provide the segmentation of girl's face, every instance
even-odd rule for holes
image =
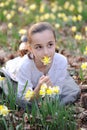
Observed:
[[[42,64],[41,60],[45,57],[44,56],[50,57],[51,61],[52,62],[55,51],[55,47],[56,45],[54,35],[52,31],[48,30],[44,30],[44,31],[37,33],[33,34],[32,37],[31,50],[30,50],[32,54],[33,54],[35,58],[35,62],[41,65],[42,65]]]

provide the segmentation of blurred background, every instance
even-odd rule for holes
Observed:
[[[34,23],[41,21],[47,21],[51,23],[54,27],[56,32],[57,38],[57,47],[59,50],[66,49],[70,51],[72,55],[81,54],[86,54],[87,56],[87,49],[86,45],[87,39],[87,0],[31,0],[0,0],[0,48],[11,49],[9,50],[16,51],[18,47],[18,44],[22,35],[26,35],[26,31],[27,27]]]

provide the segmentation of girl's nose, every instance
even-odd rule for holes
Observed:
[[[48,49],[46,48],[44,48],[44,55],[48,55]]]

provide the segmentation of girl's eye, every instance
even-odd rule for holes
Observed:
[[[43,47],[41,46],[36,46],[35,49],[41,49]]]
[[[49,48],[53,46],[53,43],[49,43],[48,46]]]

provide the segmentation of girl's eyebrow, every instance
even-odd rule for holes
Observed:
[[[38,45],[42,45],[40,44],[36,44],[33,46]]]
[[[33,47],[34,46],[42,46],[42,44],[34,43]],[[52,42],[56,42],[54,41],[48,41],[47,44]]]
[[[48,43],[52,42],[56,42],[54,41],[49,41]]]
[[[37,44],[33,45],[34,47],[39,46],[43,46],[40,44]]]

